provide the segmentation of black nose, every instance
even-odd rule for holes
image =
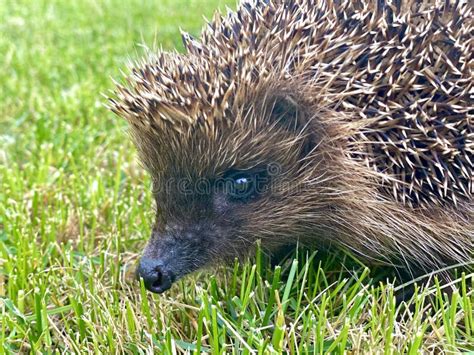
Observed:
[[[138,268],[138,276],[143,278],[144,284],[147,289],[152,292],[157,293],[161,293],[169,289],[174,281],[174,277],[172,273],[166,269],[162,262],[158,260],[147,258],[141,258]]]

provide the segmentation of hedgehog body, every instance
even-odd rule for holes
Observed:
[[[186,54],[159,52],[133,68],[126,85],[119,85],[111,104],[113,111],[127,119],[142,161],[153,178],[158,209],[155,229],[144,256],[148,263],[172,264],[168,255],[182,256],[183,261],[166,266],[173,279],[214,261],[244,254],[261,238],[263,245],[273,250],[291,240],[311,244],[344,246],[372,260],[413,265],[426,269],[455,263],[472,261],[474,232],[473,176],[474,160],[474,12],[468,1],[390,1],[257,0],[242,2],[237,11],[215,16],[197,40],[183,32]],[[209,188],[204,192],[196,190],[198,180]],[[143,275],[153,274],[143,267]],[[224,180],[230,184],[217,187]]]

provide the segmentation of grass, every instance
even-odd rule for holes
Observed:
[[[196,35],[203,23],[202,15],[210,16],[215,8],[225,6],[224,1],[170,0],[152,1],[84,0],[80,1],[40,0],[0,0],[0,217],[0,354],[23,352],[61,353],[65,352],[128,353],[158,352],[167,353],[193,352],[226,353],[343,353],[401,353],[474,351],[473,274],[458,274],[451,297],[445,293],[446,285],[435,283],[431,288],[417,288],[414,296],[405,303],[396,304],[394,296],[398,287],[384,280],[384,273],[369,270],[359,263],[349,262],[342,269],[336,257],[303,252],[273,270],[262,253],[250,262],[196,274],[181,281],[162,297],[148,293],[133,278],[134,265],[150,230],[152,203],[148,179],[136,161],[136,154],[125,133],[126,124],[103,108],[104,99],[100,95],[112,87],[111,77],[118,77],[130,58],[136,58],[143,52],[138,45],[160,43],[166,48],[181,48],[179,26]]]

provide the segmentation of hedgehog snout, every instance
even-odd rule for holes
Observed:
[[[162,293],[170,288],[175,279],[174,275],[160,259],[155,259],[143,257],[140,261],[137,271],[138,276],[143,279],[144,284],[147,289],[152,292],[157,293]]]
[[[170,228],[169,226],[160,231],[154,230],[150,239],[145,248],[137,269],[137,276],[142,279],[147,290],[156,293],[162,293],[169,289],[176,280],[196,270],[204,265],[207,261],[208,249],[207,235],[202,233],[200,229],[179,227]]]

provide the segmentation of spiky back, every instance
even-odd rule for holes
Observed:
[[[343,112],[344,119],[363,122],[358,132],[347,139],[351,142],[348,157],[363,161],[380,175],[382,187],[397,200],[409,205],[422,205],[454,203],[461,199],[473,199],[474,134],[473,129],[474,105],[474,25],[472,5],[467,1],[378,1],[368,0],[348,1],[299,0],[279,1],[242,1],[238,11],[222,16],[217,14],[203,31],[200,41],[183,34],[187,54],[161,53],[135,68],[129,78],[127,87],[120,86],[112,102],[113,110],[128,119],[136,133],[163,135],[178,131],[184,134],[190,127],[208,131],[218,122],[232,119],[232,110],[240,105],[252,103],[258,84],[270,80],[282,81],[298,79],[302,88],[312,86],[320,89],[320,94],[315,100],[315,104]]]

